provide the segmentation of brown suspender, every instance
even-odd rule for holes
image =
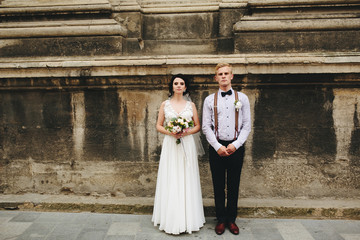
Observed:
[[[238,124],[239,110],[235,108],[235,131],[234,140],[236,140],[238,136],[239,132],[238,128]],[[237,91],[233,91],[235,92],[235,102],[239,101],[238,100],[238,93]]]
[[[218,95],[218,91],[217,91],[214,96],[214,109],[215,131],[215,135],[218,140],[219,140],[218,133],[218,118],[217,105]],[[238,136],[239,133],[238,128],[238,121],[239,111],[235,110],[235,131],[234,140],[236,140]],[[238,93],[237,91],[233,91],[235,92],[235,99],[237,102],[238,98]]]
[[[218,118],[217,107],[218,91],[215,93],[214,100],[214,116],[215,120],[214,118],[215,122],[215,135],[217,139],[218,140],[219,140],[218,133]]]

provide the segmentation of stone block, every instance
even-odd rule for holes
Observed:
[[[247,17],[238,22],[234,25],[235,41],[235,53],[268,53],[291,52],[358,52],[360,48],[360,44],[357,40],[360,36],[359,26],[360,21],[351,17],[347,18],[346,15],[341,19],[332,18],[328,19],[321,19],[319,14],[319,20],[314,17],[307,19],[298,19],[293,16],[288,16],[288,18],[278,19],[275,17],[269,17],[257,18]]]
[[[127,30],[127,37],[130,38],[141,38],[142,34],[143,18],[141,13],[139,12],[121,12],[119,13],[113,13],[112,17],[117,21],[123,25]]]
[[[99,37],[95,36],[93,37],[87,36],[89,37],[69,37],[47,38],[34,38],[12,39],[5,39],[1,40],[2,44],[0,47],[0,57],[34,57],[57,56],[90,56],[99,55],[97,56],[106,55],[122,55],[122,47],[123,37],[119,36],[107,37]]]
[[[233,27],[236,22],[243,17],[243,16],[247,11],[247,10],[244,5],[242,8],[238,8],[226,9],[221,8],[219,12],[219,37],[233,37],[234,33],[233,31]]]
[[[94,13],[111,12],[111,6],[107,0],[90,0],[86,1],[82,0],[72,1],[61,1],[57,0],[49,1],[40,1],[32,2],[21,0],[16,1],[1,1],[0,4],[3,8],[0,8],[0,15],[11,16],[37,15],[41,15],[45,14],[49,15],[54,14],[85,13]]]
[[[148,55],[177,55],[182,54],[186,55],[193,54],[213,54],[217,52],[217,43],[218,43],[216,39],[190,39],[186,40],[144,40],[144,47],[141,53]],[[137,46],[135,46],[135,51],[136,50]]]
[[[214,12],[210,12],[208,13],[192,13],[170,14],[147,14],[143,16],[143,21],[146,23],[143,27],[143,40],[167,40],[174,39],[172,40],[187,39],[211,39],[217,37],[218,27],[218,13]]]
[[[255,32],[235,33],[235,53],[241,54],[244,53],[265,53],[298,52],[358,52],[360,48],[359,41],[356,40],[360,38],[360,31],[322,31],[300,32]]]
[[[217,52],[223,54],[230,54],[234,53],[234,40],[231,36],[231,38],[218,38],[218,41]]]
[[[141,55],[145,54],[144,51],[145,41],[140,38],[125,38],[123,42],[123,54],[128,56]]]

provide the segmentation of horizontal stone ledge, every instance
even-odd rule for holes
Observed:
[[[117,25],[105,25],[71,26],[47,26],[41,27],[41,26],[34,28],[25,27],[15,28],[0,28],[0,38],[4,39],[21,38],[46,37],[47,38],[52,37],[75,36],[122,36],[127,37],[127,29],[118,23]]]
[[[6,22],[0,23],[0,30],[4,28],[28,28],[47,27],[56,27],[77,26],[86,26],[107,25],[118,25],[120,24],[113,19],[95,19],[93,20],[75,20],[53,21],[43,21],[21,22]]]
[[[305,14],[307,15],[299,14],[293,15],[289,14],[279,15],[263,15],[247,16],[243,16],[240,21],[261,21],[286,20],[303,20],[324,19],[341,19],[339,20],[346,19],[359,18],[359,14],[353,13],[346,13],[326,14],[319,14],[313,13],[315,14]]]
[[[68,90],[73,91],[114,89],[119,90],[144,90],[145,87],[148,90],[153,90],[166,89],[167,85],[163,82],[159,82],[165,78],[160,79],[159,76],[156,76],[157,80],[156,82],[143,79],[143,82],[135,81],[134,83],[134,75],[126,78],[90,78],[67,78],[63,79],[55,78],[37,79],[33,78],[29,79],[15,79],[15,81],[8,79],[6,83],[2,83],[0,87],[0,92],[15,91],[29,91],[40,90],[51,91]],[[290,81],[281,83],[277,82],[266,83],[248,82],[244,82],[245,79],[240,76],[235,76],[236,79],[232,85],[237,88],[256,89],[270,89],[268,88],[278,89],[292,87],[303,87],[322,88],[326,87],[344,89],[354,89],[360,87],[360,81],[342,81],[330,82],[332,81],[322,82],[317,81],[311,82],[294,82]],[[192,84],[194,90],[217,89],[219,85],[215,82],[206,81],[214,79],[209,75],[206,80],[200,82],[198,80]]]
[[[360,54],[356,53],[352,54],[346,53],[310,54],[269,54],[209,55],[197,56],[188,55],[178,56],[147,56],[125,57],[114,57],[80,58],[40,58],[36,59],[28,58],[15,59],[9,58],[0,58],[0,78],[21,78],[44,77],[82,77],[86,70],[88,77],[125,76],[141,76],[166,75],[178,73],[184,73],[194,75],[213,75],[215,66],[219,62],[227,62],[233,65],[235,74],[279,74],[324,73],[360,73]]]
[[[281,32],[290,31],[316,31],[337,30],[341,31],[346,30],[360,30],[360,19],[350,18],[352,19],[322,19],[296,20],[298,19],[290,20],[263,20],[257,21],[249,18],[244,21],[237,22],[234,26],[234,32],[238,33],[241,32],[250,32],[273,31],[283,31]]]
[[[143,6],[154,5],[169,4],[167,5],[184,4],[192,4],[190,3],[197,4],[204,4],[202,3],[211,4],[216,4],[220,1],[216,0],[142,0],[140,1],[136,1],[138,2]],[[131,0],[133,1],[135,0]]]
[[[0,16],[3,15],[24,15],[28,14],[45,13],[65,13],[70,12],[68,13],[79,12],[111,12],[111,5],[109,4],[104,4],[96,5],[98,4],[94,5],[85,5],[63,6],[54,6],[32,7],[8,7],[0,8]]]
[[[146,14],[159,13],[183,13],[202,12],[214,12],[219,10],[219,6],[187,6],[171,7],[167,6],[161,7],[156,6],[158,7],[141,8],[140,10],[141,12]]]
[[[175,4],[167,2],[163,2],[160,4],[155,4],[151,3],[145,4],[140,5],[135,3],[122,3],[117,6],[113,6],[114,13],[115,12],[138,11],[145,13],[173,13],[204,12],[208,12],[217,11],[223,8],[246,8],[248,2],[244,1],[235,0],[225,1],[221,3],[213,2],[215,3],[206,3],[198,2],[200,3],[195,2],[184,4]]]
[[[175,8],[180,7],[208,7],[219,6],[219,4],[217,3],[206,3],[198,2],[200,3],[195,2],[189,3],[179,3],[163,2],[165,3],[152,4],[154,3],[145,4],[141,4],[141,6],[143,9],[150,8],[167,8],[171,7]]]
[[[113,6],[113,11],[114,13],[123,12],[139,12],[141,8],[140,5],[139,5],[136,3],[131,4],[129,3],[130,4],[125,4],[117,5]]]
[[[109,4],[108,0],[75,0],[77,1],[71,0],[37,0],[33,1],[25,0],[4,0],[0,5],[2,7],[10,7],[12,6],[21,7],[44,6],[54,6],[71,5],[75,5],[104,4]]]
[[[95,196],[57,195],[34,194],[10,195],[2,194],[0,200],[0,209],[10,210],[53,211],[66,211],[70,212],[77,211],[84,211],[114,213],[141,214],[152,214],[154,198],[150,197],[125,197]],[[359,204],[359,200],[355,199],[291,199],[269,198],[240,198],[238,204],[238,215],[241,217],[258,217],[265,218],[288,217],[325,218],[332,219],[360,219],[359,213],[360,211]],[[203,202],[206,216],[215,216],[213,199],[205,198]]]
[[[249,7],[250,6],[260,7],[277,6],[275,7],[284,6],[289,7],[294,6],[305,5],[309,5],[313,6],[314,5],[330,5],[330,6],[342,4],[341,5],[357,4],[358,6],[359,2],[358,0],[248,0]]]
[[[140,11],[143,13],[177,13],[200,12],[210,12],[219,10],[219,3],[216,1],[176,1],[168,0],[164,1],[160,0],[156,1],[152,0],[150,1],[142,1],[139,3],[140,7]]]
[[[220,9],[228,9],[237,8],[235,9],[240,8],[245,8],[249,5],[246,3],[220,3],[219,5]]]

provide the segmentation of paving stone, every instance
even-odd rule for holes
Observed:
[[[106,231],[102,229],[84,228],[80,233],[78,237],[75,239],[80,240],[95,240],[104,239],[106,236]]]
[[[116,223],[112,223],[107,233],[109,235],[136,235],[136,234],[140,229],[140,222],[114,222]]]
[[[65,219],[66,214],[65,216],[63,213],[51,212],[47,212],[43,213],[33,221],[36,222],[67,222],[67,219]]]
[[[77,239],[77,238],[84,227],[86,225],[82,223],[78,224],[70,223],[58,223],[54,229],[46,239],[47,240],[73,240]]]
[[[360,234],[341,234],[341,237],[345,238],[343,239],[346,240],[360,240]]]
[[[50,223],[33,223],[17,238],[15,239],[20,240],[36,240],[45,239],[53,230],[56,224],[52,222],[48,222]]]
[[[106,214],[91,214],[93,215],[89,215],[85,222],[86,226],[90,228],[103,229],[107,230],[111,225],[112,220],[110,215]]]
[[[124,240],[177,240],[181,239],[190,240],[259,240],[295,240],[299,239],[304,240],[360,240],[360,221],[356,220],[325,220],[303,219],[279,219],[241,218],[237,219],[237,223],[240,229],[240,235],[232,235],[227,229],[223,235],[219,236],[214,232],[216,222],[213,217],[206,219],[206,223],[200,231],[189,234],[171,235],[159,230],[157,226],[153,226],[150,215],[109,214],[91,213],[86,212],[82,213],[40,212],[24,212],[18,211],[12,212],[4,211],[0,211],[0,240],[30,240],[34,239],[53,240],[115,240],[119,239]]]
[[[0,239],[13,239],[21,235],[25,230],[29,228],[32,223],[30,222],[6,222],[4,223],[0,223]]]
[[[135,236],[119,236],[113,235],[110,235],[106,236],[105,240],[132,240],[136,239]]]
[[[32,222],[36,220],[41,214],[42,213],[36,212],[21,212],[15,216],[11,219],[11,222]]]

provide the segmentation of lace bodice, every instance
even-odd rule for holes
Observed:
[[[193,110],[190,101],[187,101],[187,102],[184,109],[179,113],[176,112],[171,105],[170,100],[166,100],[164,109],[165,115],[165,122],[167,123],[173,118],[179,117],[180,116],[187,119],[191,120],[193,115]]]

